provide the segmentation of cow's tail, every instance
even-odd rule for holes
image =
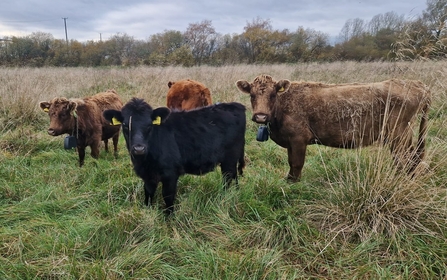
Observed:
[[[243,174],[243,169],[245,166],[245,156],[243,152],[242,155],[240,157],[238,161],[238,165],[237,170],[238,168],[238,173],[241,177]]]
[[[415,166],[417,166],[423,159],[425,155],[425,149],[426,137],[428,126],[428,113],[430,106],[430,99],[428,96],[424,101],[424,103],[422,109],[422,113],[421,120],[419,128],[419,132],[417,144],[416,149],[416,154],[414,160]]]

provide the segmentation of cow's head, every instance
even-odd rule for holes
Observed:
[[[50,126],[48,130],[48,135],[56,136],[67,133],[72,133],[74,128],[75,123],[77,103],[75,101],[64,98],[55,98],[49,102],[44,101],[39,103],[41,109],[45,112],[47,112],[50,118]]]
[[[257,123],[265,124],[271,121],[273,112],[277,101],[277,97],[279,96],[288,90],[290,86],[290,80],[282,80],[275,82],[270,75],[261,75],[256,77],[252,83],[250,83],[244,80],[239,80],[236,84],[239,90],[244,93],[250,94],[253,113],[252,120]]]
[[[149,149],[149,138],[155,126],[163,125],[163,124],[169,116],[171,111],[165,107],[154,109],[142,99],[134,98],[122,107],[121,111],[112,109],[103,111],[104,118],[114,125],[121,125],[123,133],[129,153],[133,156],[142,156],[146,155]]]

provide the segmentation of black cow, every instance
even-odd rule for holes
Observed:
[[[177,182],[180,175],[186,174],[202,175],[215,169],[216,165],[220,164],[224,186],[227,187],[233,179],[237,182],[238,171],[241,176],[245,164],[244,157],[245,134],[246,122],[245,107],[238,103],[222,103],[189,111],[173,111],[164,107],[154,109],[142,99],[133,98],[120,110],[108,110],[104,112],[104,117],[111,122],[121,122],[122,129],[136,174],[143,179],[145,192],[145,204],[153,203],[154,196],[158,183],[162,181],[162,191],[168,215],[173,211],[173,205],[177,189]]]

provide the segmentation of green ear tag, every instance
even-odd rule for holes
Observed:
[[[157,116],[155,120],[154,119],[152,123],[155,125],[160,125],[161,123],[161,117],[159,116]]]
[[[114,116],[112,119],[112,125],[120,125],[121,123],[122,122],[118,121]]]
[[[74,118],[75,118],[79,117],[77,116],[77,112],[75,111],[73,111],[72,114]]]

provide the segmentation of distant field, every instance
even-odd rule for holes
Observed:
[[[379,62],[371,63],[337,62],[328,64],[246,65],[215,67],[60,68],[0,68],[0,279],[308,279],[445,279],[447,275],[447,124],[447,62]],[[180,179],[175,214],[167,220],[162,211],[164,203],[159,190],[155,207],[144,207],[142,181],[134,174],[122,136],[118,160],[102,149],[98,161],[87,154],[84,168],[78,168],[76,152],[63,150],[63,136],[51,137],[46,132],[49,123],[48,116],[40,110],[37,103],[57,96],[82,97],[112,88],[117,91],[125,102],[132,97],[143,97],[154,107],[165,106],[168,82],[185,78],[196,79],[209,87],[214,102],[237,101],[247,105],[246,157],[248,162],[238,188],[222,189],[219,169],[204,176],[185,176]],[[251,111],[249,96],[239,92],[234,84],[240,79],[251,80],[263,72],[277,79],[304,80],[328,83],[373,82],[393,78],[421,80],[430,87],[433,95],[425,161],[415,178],[410,178],[394,167],[388,150],[378,145],[356,150],[343,150],[314,145],[309,146],[301,182],[290,184],[284,178],[288,170],[286,151],[270,140],[262,143],[255,140],[258,125],[250,121]]]

